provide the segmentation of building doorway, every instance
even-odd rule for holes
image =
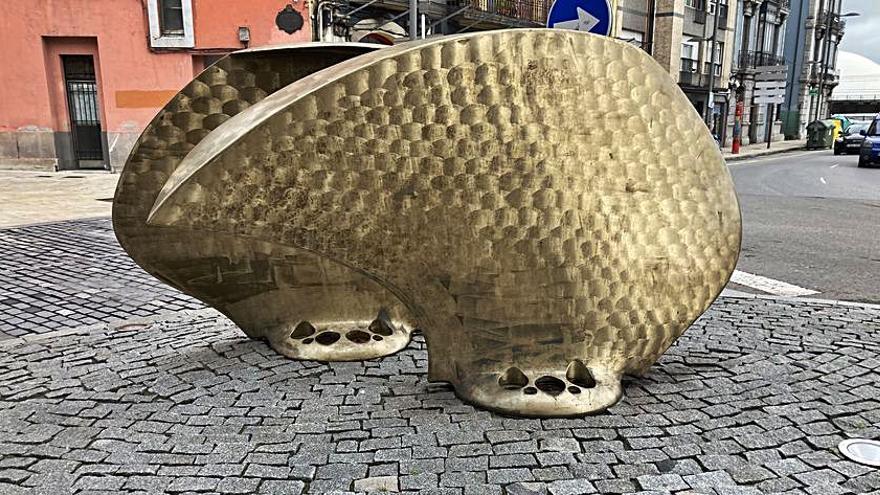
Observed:
[[[105,169],[105,161],[103,139],[98,102],[98,95],[94,61],[92,55],[62,55],[66,95],[70,122],[70,132],[73,149],[74,162],[77,167],[83,169]]]

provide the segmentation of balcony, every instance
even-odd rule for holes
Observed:
[[[705,64],[706,71],[702,73],[697,70],[699,63],[697,60],[686,58],[681,58],[681,68],[679,74],[679,85],[684,87],[699,88],[708,88],[710,78],[708,71],[709,63]],[[721,77],[715,76],[713,84],[714,88],[722,88],[722,84]]]
[[[461,9],[468,6],[457,16],[459,22],[468,24],[476,28],[483,28],[487,29],[509,27],[539,27],[545,24],[552,0],[460,0],[455,8]]]
[[[766,52],[760,51],[747,51],[745,50],[740,52],[738,60],[737,67],[741,69],[749,68],[753,68],[765,66],[770,66],[785,65],[786,63],[783,57],[781,56]]]
[[[840,69],[829,65],[824,69],[824,83],[826,86],[833,87],[838,85],[840,81]],[[814,62],[809,70],[809,82],[812,84],[818,84],[823,76],[822,63]]]
[[[476,30],[515,28],[531,28],[544,27],[552,0],[419,0],[419,12],[427,15],[429,19],[449,19],[466,28]],[[347,4],[352,8],[356,7],[360,9],[368,7],[404,13],[409,9],[410,0],[347,0]]]

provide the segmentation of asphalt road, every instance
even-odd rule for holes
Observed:
[[[857,155],[834,156],[831,151],[798,152],[729,164],[739,196],[743,217],[743,248],[737,269],[743,271],[821,292],[811,297],[880,303],[880,168],[857,168]],[[761,293],[751,288],[732,286],[736,290]]]

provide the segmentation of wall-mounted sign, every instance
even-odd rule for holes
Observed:
[[[302,15],[294,9],[292,5],[288,4],[285,8],[278,12],[275,21],[278,28],[288,34],[291,34],[299,30],[303,27],[304,21]]]
[[[610,0],[554,0],[548,14],[547,27],[552,28],[571,29],[609,36],[611,32],[612,22],[612,11]]]

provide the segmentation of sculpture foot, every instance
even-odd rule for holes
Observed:
[[[579,416],[603,411],[618,402],[622,396],[621,374],[601,368],[591,368],[580,360],[572,360],[566,369],[526,368],[511,366],[492,373],[482,373],[472,377],[463,376],[460,384],[456,384],[456,393],[464,400],[496,412],[520,416],[545,417]]]
[[[351,361],[373,359],[393,354],[406,347],[411,339],[412,329],[403,322],[390,319],[385,311],[380,311],[376,319],[369,321],[343,321],[323,322],[303,320],[281,325],[266,331],[265,335],[271,347],[281,354],[290,358],[306,360],[327,361]]]

